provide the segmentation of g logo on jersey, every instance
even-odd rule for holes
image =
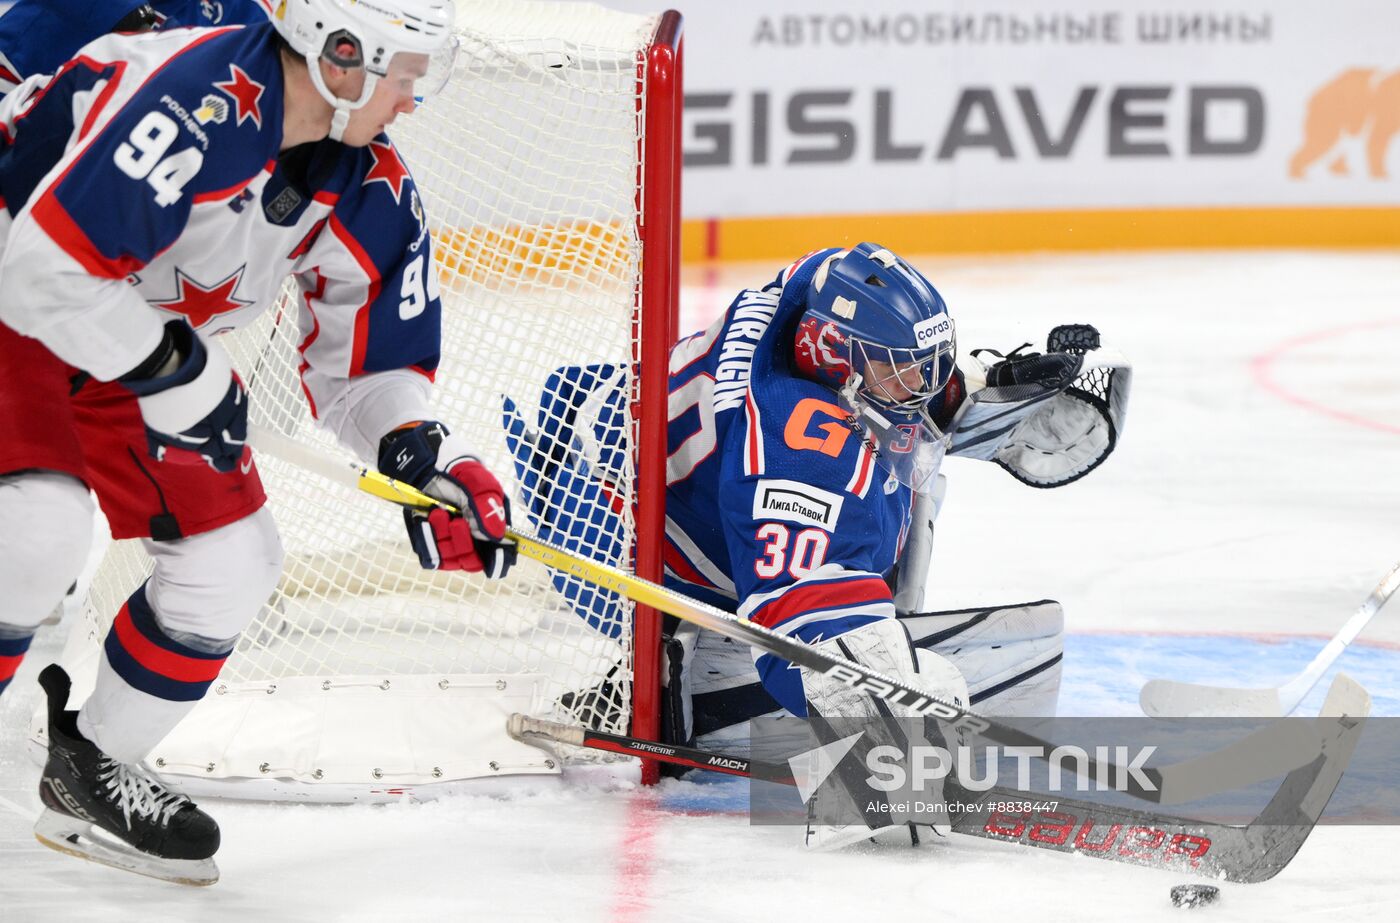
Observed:
[[[806,398],[799,402],[788,419],[784,429],[784,438],[787,446],[795,450],[815,450],[832,457],[839,457],[852,431],[845,422],[848,415],[845,410],[837,405],[815,398]],[[835,419],[813,425],[813,418],[819,414]],[[824,432],[825,436],[810,435],[812,429]]]

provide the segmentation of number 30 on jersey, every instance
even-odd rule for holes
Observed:
[[[825,531],[815,528],[807,528],[796,532],[785,525],[770,522],[760,526],[754,538],[763,545],[760,558],[755,562],[755,572],[761,579],[774,579],[785,572],[795,578],[806,576],[824,564],[830,539]]]

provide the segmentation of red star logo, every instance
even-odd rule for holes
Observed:
[[[374,161],[367,173],[362,185],[368,185],[372,182],[381,181],[387,184],[397,204],[399,202],[409,176],[408,171],[393,145],[387,142],[370,142],[369,150]]]
[[[233,297],[245,268],[246,263],[228,277],[210,286],[205,286],[186,274],[177,267],[175,271],[177,294],[174,299],[167,301],[152,301],[154,306],[184,315],[193,327],[198,328],[203,326],[216,316],[234,311],[255,303]]]
[[[246,118],[251,118],[259,130],[262,126],[262,119],[259,101],[265,89],[264,85],[252,80],[245,71],[236,65],[230,64],[231,80],[224,82],[216,82],[214,86],[231,97],[236,105],[236,121],[240,126]]]

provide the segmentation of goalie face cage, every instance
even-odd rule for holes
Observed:
[[[443,350],[433,401],[441,419],[465,435],[511,492],[516,518],[528,528],[516,462],[503,430],[503,398],[509,397],[530,426],[573,425],[576,434],[606,437],[625,449],[608,474],[621,534],[601,534],[579,552],[660,581],[664,490],[667,355],[675,338],[679,248],[680,15],[627,15],[590,4],[484,0],[464,6],[457,26],[463,49],[450,87],[396,127],[394,137],[422,192],[436,249],[443,310]],[[504,581],[422,571],[408,546],[399,512],[388,504],[347,490],[263,453],[257,459],[288,557],[279,589],[245,632],[204,702],[151,753],[149,763],[186,790],[250,797],[342,800],[497,774],[558,772],[558,759],[507,737],[506,716],[516,711],[654,739],[659,727],[659,617],[620,598],[598,600],[581,616],[576,590],[524,558]],[[346,455],[313,422],[300,392],[298,344],[311,327],[299,322],[291,283],[278,306],[225,341],[249,388],[253,420],[333,455]],[[119,606],[151,570],[138,541],[111,547],[63,654],[80,697],[93,686],[102,640]],[[540,414],[556,369],[594,364],[610,366],[630,411],[610,414],[585,402],[567,422]],[[643,767],[644,781],[656,781],[654,765]]]

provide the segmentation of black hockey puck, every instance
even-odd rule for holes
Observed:
[[[1219,888],[1214,886],[1202,884],[1184,884],[1172,887],[1170,893],[1171,900],[1174,906],[1185,908],[1194,908],[1212,903],[1219,897]]]

